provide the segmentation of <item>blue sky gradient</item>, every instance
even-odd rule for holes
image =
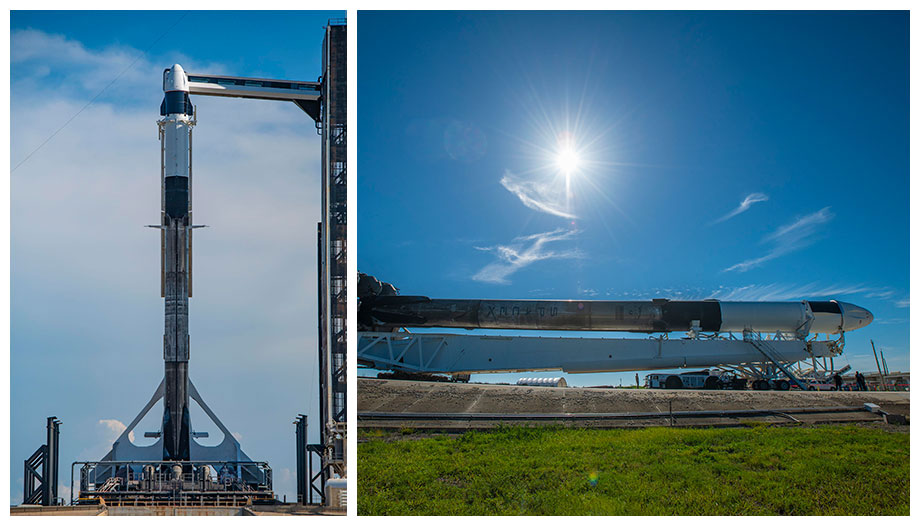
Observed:
[[[862,305],[876,314],[873,325],[848,335],[845,360],[858,369],[875,369],[870,339],[884,352],[891,370],[909,370],[909,24],[906,12],[846,12],[412,13],[360,12],[359,19],[358,269],[398,286],[403,294],[466,298],[694,299],[755,300],[837,299]],[[568,199],[551,160],[561,137],[569,137],[583,158]],[[634,373],[567,375],[575,385],[633,383]],[[487,375],[490,380],[515,381],[522,374]]]
[[[14,468],[43,442],[45,416],[61,417],[61,496],[69,499],[69,467],[74,460],[98,460],[148,400],[162,378],[163,299],[159,296],[159,243],[156,231],[142,227],[157,222],[160,196],[157,127],[162,91],[161,71],[176,62],[193,72],[314,81],[321,73],[321,46],[327,19],[344,17],[344,12],[11,12],[11,196],[11,457]],[[316,288],[315,226],[320,217],[320,142],[311,119],[291,103],[193,96],[199,114],[194,136],[194,222],[211,226],[194,234],[194,297],[190,300],[191,378],[208,404],[236,436],[252,459],[270,461],[279,498],[296,499],[294,429],[291,423],[299,412],[309,414],[311,441],[317,441]],[[216,444],[221,434],[193,403],[192,428],[212,433],[206,444]],[[142,432],[158,430],[163,409],[157,406],[137,428],[137,442],[146,443]],[[22,499],[22,471],[11,469],[11,503]],[[99,98],[62,129],[62,125],[98,94]],[[41,149],[35,148],[60,129]]]

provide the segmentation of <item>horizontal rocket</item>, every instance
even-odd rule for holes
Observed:
[[[665,299],[645,301],[512,300],[456,299],[433,299],[422,296],[373,295],[360,299],[359,321],[370,330],[387,331],[402,327],[432,327],[478,329],[613,331],[652,333],[679,331],[792,333],[800,336],[812,333],[836,334],[864,327],[874,319],[868,310],[849,303],[834,301],[763,302],[734,302],[713,300],[695,301],[673,301]]]

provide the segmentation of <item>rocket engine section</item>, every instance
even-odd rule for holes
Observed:
[[[177,64],[164,72],[164,98],[160,112],[164,118],[158,122],[160,128],[161,152],[161,294],[165,301],[165,321],[164,344],[165,378],[164,412],[162,425],[163,441],[163,460],[190,461],[190,447],[191,429],[189,410],[188,367],[189,354],[188,307],[191,294],[192,211],[191,200],[191,148],[193,120],[193,111],[188,92],[188,79],[181,66]]]

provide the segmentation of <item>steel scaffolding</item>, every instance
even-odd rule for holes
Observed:
[[[323,73],[321,87],[321,121],[323,170],[322,179],[322,221],[318,224],[319,264],[319,359],[321,378],[319,390],[321,413],[321,445],[323,449],[321,476],[321,485],[324,489],[329,478],[346,478],[345,452],[346,422],[346,272],[347,134],[347,48],[346,27],[343,21],[332,21],[327,25],[323,45]]]

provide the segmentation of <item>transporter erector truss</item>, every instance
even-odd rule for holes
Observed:
[[[749,376],[768,380],[784,375],[806,390],[791,365],[810,359],[814,368],[841,353],[844,332],[867,326],[874,319],[868,310],[849,303],[830,301],[767,302],[673,301],[662,299],[647,301],[458,300],[396,295],[395,288],[363,274],[359,278],[359,327],[358,360],[364,366],[417,373],[443,373],[460,376],[478,373],[559,370],[572,373],[637,371],[721,366],[736,369]],[[428,328],[630,332],[649,334],[647,338],[550,337],[486,334],[411,333],[406,328]],[[671,338],[675,332],[684,332],[683,337]]]

